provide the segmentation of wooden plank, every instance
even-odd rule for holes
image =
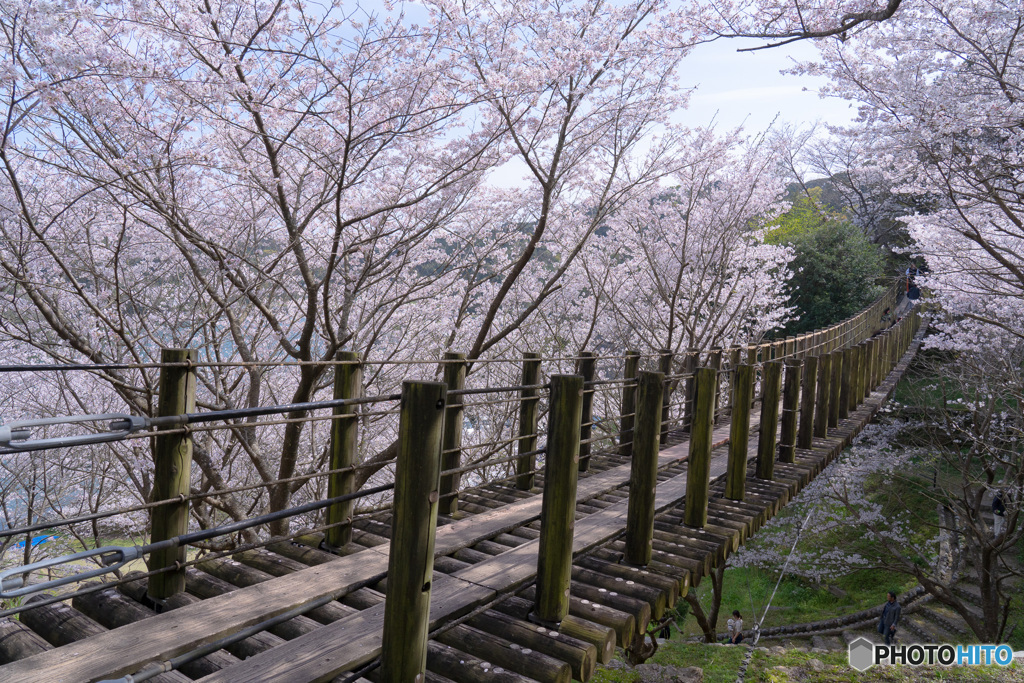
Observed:
[[[153,661],[174,656],[324,595],[352,588],[385,573],[389,551],[385,545],[281,578],[220,596],[76,643],[0,667],[0,678],[20,681],[88,681],[130,673]],[[461,548],[540,517],[540,496],[533,496],[504,509],[495,510],[438,529],[437,554]],[[628,480],[630,465],[624,464],[580,481],[580,500],[586,500],[614,490]],[[617,515],[625,515],[625,503],[599,512],[591,525],[579,523],[584,528],[573,548],[600,545],[602,536],[617,532],[617,527],[604,527]],[[886,398],[891,384],[906,367],[906,357],[882,386],[870,395],[867,407],[850,417],[855,425],[867,422]],[[663,510],[678,502],[685,490],[685,473],[659,484],[656,507]],[[439,598],[438,615],[461,608],[472,593],[493,594],[488,588],[463,582],[451,600]],[[686,456],[687,441],[659,453],[659,467],[674,465]],[[712,477],[725,473],[726,457],[720,456],[712,459]],[[714,447],[728,443],[728,425],[714,431]],[[362,613],[336,623],[355,624],[351,620],[370,617]],[[380,640],[379,631],[363,632],[363,637]],[[298,673],[293,665],[287,674],[295,680]],[[918,342],[907,352],[908,356],[917,350]],[[264,670],[256,680],[267,680]],[[353,641],[352,647],[368,647]],[[748,454],[756,448],[756,444],[749,445]],[[435,609],[432,605],[431,620],[435,620]]]
[[[249,658],[237,665],[220,671],[200,679],[201,683],[258,683],[327,682],[340,674],[369,662],[380,653],[385,603],[380,603],[348,618],[332,623],[274,649]],[[460,616],[494,597],[494,592],[448,575],[434,573],[432,580],[432,599],[429,628],[433,629],[443,621]]]
[[[381,647],[379,633],[383,617],[382,604],[327,626],[280,647],[244,661],[240,664],[202,679],[202,683],[243,683],[261,681],[327,681],[340,673],[357,667],[375,657]],[[432,588],[435,596],[431,608],[431,621],[435,622],[446,616],[461,614],[486,601],[498,592],[513,589],[526,584],[536,576],[536,564],[539,540],[533,540],[450,575],[435,575]],[[618,534],[627,516],[628,501],[622,501],[577,522],[573,542],[573,554],[580,554],[605,542]],[[685,493],[686,473],[659,484],[655,503],[656,509],[662,510],[678,503]],[[725,467],[725,454],[715,458],[722,460],[721,469]],[[383,548],[372,548],[370,552],[384,553]]]
[[[29,683],[81,682],[112,678],[135,672],[150,662],[175,656],[306,603],[313,599],[346,589],[359,587],[370,577],[386,575],[387,556],[378,552],[364,552],[196,603],[74,643],[0,667],[0,679]]]

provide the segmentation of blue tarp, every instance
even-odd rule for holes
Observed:
[[[52,535],[48,535],[46,536],[36,536],[31,539],[31,546],[34,547],[50,541],[56,540],[58,536]],[[17,542],[13,547],[18,548],[25,548],[25,540]]]

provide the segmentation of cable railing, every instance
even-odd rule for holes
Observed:
[[[842,324],[786,339],[720,349],[564,355],[545,358],[432,359],[428,360],[351,360],[264,362],[183,362],[0,366],[0,372],[156,370],[194,375],[204,368],[318,366],[336,370],[335,398],[147,416],[126,412],[19,420],[0,426],[0,454],[19,455],[64,449],[129,446],[140,439],[152,440],[158,459],[161,440],[182,444],[223,437],[236,454],[254,449],[249,456],[255,468],[265,450],[257,434],[269,432],[268,440],[307,426],[303,447],[311,454],[300,466],[308,470],[280,477],[246,470],[239,482],[199,491],[192,486],[196,478],[211,486],[207,472],[198,468],[174,496],[159,496],[155,487],[144,496],[157,499],[61,517],[38,519],[0,531],[0,542],[22,536],[30,547],[32,535],[80,525],[95,525],[123,515],[185,509],[186,523],[190,507],[208,505],[203,522],[214,521],[212,528],[188,530],[131,547],[101,545],[105,533],[92,533],[96,545],[2,570],[0,599],[13,599],[113,573],[142,557],[192,546],[194,556],[148,572],[147,576],[176,571],[212,554],[196,545],[219,537],[246,537],[224,554],[312,532],[351,531],[362,501],[365,509],[388,509],[393,491],[395,456],[389,453],[399,431],[401,393],[386,392],[363,397],[361,385],[350,395],[340,395],[336,380],[342,369],[361,372],[371,366],[441,368],[445,371],[473,366],[492,368],[494,372],[469,374],[468,378],[487,375],[511,380],[492,386],[451,387],[446,393],[445,411],[459,418],[444,426],[446,445],[439,450],[442,460],[440,498],[457,508],[460,491],[489,484],[514,482],[519,490],[532,491],[533,478],[544,471],[551,384],[541,370],[543,365],[582,373],[584,407],[580,425],[580,468],[585,472],[589,458],[601,452],[627,454],[633,445],[631,421],[636,417],[635,398],[639,366],[667,368],[662,429],[687,431],[691,425],[696,367],[715,362],[718,383],[713,421],[720,424],[730,416],[732,384],[739,365],[801,359],[863,342],[883,327],[881,312],[896,305],[896,286],[876,302]],[[40,583],[39,575],[86,563],[96,567]],[[303,531],[292,535],[282,521],[298,519]],[[312,433],[317,423],[327,423],[332,434]],[[341,519],[331,518],[329,510],[345,508]],[[233,496],[245,498],[233,507],[224,501]],[[528,379],[527,365],[536,364],[538,372]],[[284,504],[269,499],[285,490]],[[337,434],[351,429],[356,436]]]

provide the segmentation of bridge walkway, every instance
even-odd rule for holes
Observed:
[[[886,400],[920,345],[920,333],[904,356],[870,397],[810,449],[798,450],[795,464],[776,463],[773,481],[756,479],[752,462],[757,450],[756,421],[748,445],[747,497],[743,503],[724,499],[729,424],[715,429],[708,525],[699,530],[682,525],[689,441],[679,432],[660,453],[653,562],[644,569],[620,565],[630,472],[629,458],[613,454],[593,454],[591,472],[579,481],[570,615],[558,633],[527,621],[536,573],[541,494],[493,484],[463,494],[459,519],[441,518],[437,529],[431,603],[427,681],[587,681],[598,664],[607,662],[615,646],[626,646],[681,595],[707,575],[828,464],[872,418]],[[31,611],[42,624],[48,611],[59,623],[80,625],[75,633],[39,628],[46,649],[0,667],[0,680],[35,682],[104,680],[136,672],[149,663],[166,660],[322,598],[326,604],[244,641],[248,646],[213,652],[205,666],[161,675],[157,680],[219,682],[271,681],[294,682],[342,680],[380,655],[391,520],[384,514],[361,522],[351,544],[334,554],[319,549],[316,537],[245,552],[189,570],[186,594],[159,615],[134,599],[144,595],[144,586],[129,585],[95,594],[99,596]]]

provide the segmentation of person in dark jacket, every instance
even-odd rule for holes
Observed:
[[[1006,509],[1004,501],[1004,493],[1002,489],[998,489],[993,496],[992,509],[994,518],[993,535],[996,538],[1000,537],[1003,533],[1005,529],[1005,515]]]
[[[901,613],[901,607],[896,598],[896,594],[891,591],[887,593],[887,601],[883,608],[878,627],[878,633],[884,635],[886,645],[892,645],[895,641],[897,628]]]

